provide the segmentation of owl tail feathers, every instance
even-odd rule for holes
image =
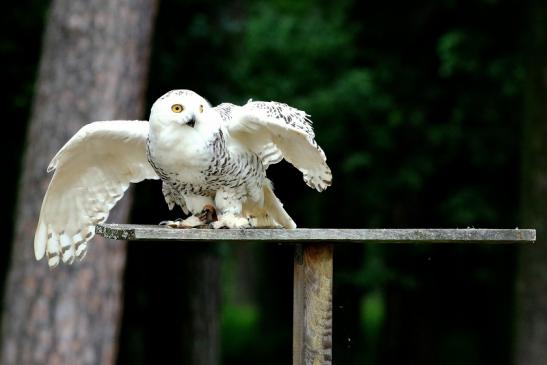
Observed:
[[[267,180],[266,185],[265,183],[263,188],[264,198],[264,209],[270,217],[274,219],[277,223],[285,228],[290,229],[294,229],[297,227],[295,223],[285,210],[283,207],[283,205],[276,196],[273,191],[273,187],[271,181]]]

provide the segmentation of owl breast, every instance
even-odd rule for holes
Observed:
[[[195,149],[190,153],[168,154],[164,151],[159,153],[149,141],[147,145],[147,154],[149,162],[161,179],[169,184],[172,189],[182,195],[197,195],[214,197],[218,190],[235,190],[242,196],[258,197],[265,179],[265,169],[257,155],[249,151],[240,151],[234,152],[226,148],[222,132],[203,149]]]

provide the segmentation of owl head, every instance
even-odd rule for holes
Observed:
[[[158,99],[153,105],[151,109],[150,122],[152,126],[172,126],[194,128],[204,121],[204,116],[211,107],[208,101],[193,91],[181,89],[179,90],[173,90],[168,92]]]

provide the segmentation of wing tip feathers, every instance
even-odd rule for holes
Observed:
[[[310,187],[320,192],[325,190],[332,185],[332,173],[329,167],[325,163],[323,169],[319,170],[303,170],[304,179],[305,183]]]
[[[38,227],[35,234],[34,245],[34,251],[36,260],[41,260],[44,256],[46,251],[47,237],[47,228],[45,224],[41,222],[39,222]]]

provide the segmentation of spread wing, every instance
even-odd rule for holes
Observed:
[[[55,267],[60,261],[72,263],[75,257],[82,258],[86,254],[87,242],[95,235],[95,225],[106,220],[111,209],[122,196],[130,184],[146,179],[159,179],[146,157],[146,143],[149,127],[148,121],[106,121],[91,123],[80,129],[55,156],[48,167],[48,172],[56,170],[44,198],[42,205],[34,242],[35,256],[38,261],[47,253],[49,266]]]
[[[321,192],[331,185],[332,177],[330,169],[326,163],[326,157],[323,151],[316,142],[311,120],[305,112],[278,102],[249,102],[241,107],[234,106],[230,104],[221,104],[217,108],[231,136],[259,155],[265,166],[279,162],[283,158],[299,169],[303,173],[305,182],[311,187]]]

